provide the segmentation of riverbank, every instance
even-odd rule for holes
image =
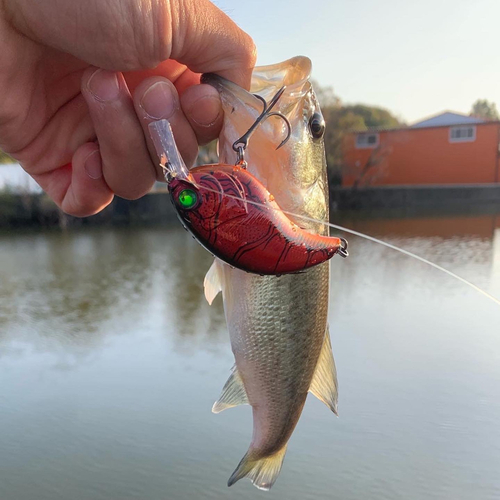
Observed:
[[[368,187],[358,189],[335,187],[330,188],[330,200],[333,210],[360,210],[383,209],[399,209],[406,208],[411,210],[428,209],[433,211],[461,209],[465,206],[500,207],[500,184],[475,184],[473,185],[435,185]]]
[[[63,213],[46,194],[18,194],[6,192],[8,193],[0,193],[0,228],[18,228],[38,226],[47,227],[73,227],[103,225],[123,226],[128,225],[150,225],[171,224],[176,220],[176,216],[172,208],[169,196],[164,192],[151,193],[138,200],[131,201],[116,197],[111,204],[98,214],[90,217],[82,218],[73,217]]]
[[[399,218],[431,214],[451,215],[456,214],[471,215],[500,213],[500,186],[492,185],[485,185],[457,186],[382,187],[353,190],[346,188],[332,188],[330,194],[332,219],[350,212],[361,211],[371,217],[390,217],[392,213]],[[153,192],[139,200],[129,201],[116,197],[112,204],[97,215],[83,219],[66,215],[44,194],[29,193],[22,194],[7,192],[0,193],[0,227],[7,228],[40,227],[73,227],[99,225],[125,226],[130,225],[169,225],[177,220],[168,195],[165,191]]]

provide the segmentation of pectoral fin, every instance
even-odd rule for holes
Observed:
[[[215,259],[212,265],[207,273],[205,277],[204,284],[204,291],[207,302],[211,305],[213,301],[222,289],[222,270],[221,265],[217,259]]]
[[[336,369],[332,351],[330,337],[328,327],[325,334],[323,345],[318,361],[315,373],[309,391],[320,400],[323,402],[337,415],[338,387]]]
[[[248,398],[240,375],[235,365],[231,375],[223,388],[221,396],[214,404],[212,408],[212,413],[219,413],[226,409],[240,405],[249,404]]]

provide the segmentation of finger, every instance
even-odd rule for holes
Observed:
[[[101,156],[98,145],[94,143],[85,143],[74,154],[72,164],[72,174],[71,183],[61,203],[62,210],[74,216],[83,217],[95,214],[99,212],[105,207],[110,204],[113,199],[113,193],[104,180],[103,173]]]
[[[174,8],[172,14],[174,20],[176,15],[182,17],[182,23],[172,23],[172,37],[170,58],[185,64],[193,71],[199,73],[214,72],[234,82],[248,90],[250,86],[251,74],[256,61],[256,47],[250,36],[243,31],[221,10],[208,0],[182,0],[174,3],[179,11]]]
[[[181,107],[193,130],[200,145],[205,144],[217,138],[222,125],[223,115],[219,93],[211,85],[200,85],[200,75],[192,72],[187,67],[169,59],[152,70],[125,73],[124,77],[133,96],[138,86],[145,80],[154,76],[165,77],[174,84],[180,98]]]
[[[31,175],[44,174],[70,162],[74,153],[81,144],[91,141],[95,138],[93,125],[89,115],[88,109],[83,97],[79,95],[61,107],[36,137],[25,147],[14,156],[22,163],[24,169]]]
[[[92,2],[64,2],[64,10],[59,0],[46,0],[39,2],[28,0],[18,0],[6,3],[7,17],[17,29],[28,37],[56,49],[73,55],[95,66],[116,71],[131,71],[155,67],[163,61],[173,59],[187,65],[195,73],[215,72],[248,89],[252,70],[256,59],[255,45],[250,37],[244,32],[224,13],[208,0],[192,0],[162,1],[138,0],[127,2],[116,0]]]
[[[181,108],[178,94],[174,85],[167,79],[160,77],[154,77],[146,80],[138,86],[134,95],[134,101],[136,112],[140,119],[152,158],[154,157],[157,165],[159,161],[150,137],[148,126],[151,122],[162,119],[167,119],[171,125],[173,131],[177,146],[188,168],[194,163],[198,153],[198,145],[195,134]],[[159,178],[163,179],[163,174],[158,166]]]
[[[89,216],[97,213],[110,204],[114,195],[105,182],[103,176],[101,159],[98,145],[94,143],[87,143],[80,146],[73,156],[72,163],[46,173],[32,176],[61,208],[65,212],[71,215],[79,217]]]
[[[185,71],[181,74],[174,80],[168,77],[174,84],[176,88],[181,99],[182,100],[183,95],[186,90],[190,87],[194,85],[200,85],[200,79],[201,75],[199,73],[195,73],[185,66],[184,65]]]
[[[136,114],[132,100],[127,88],[122,74],[91,68],[84,74],[82,81],[82,93],[87,103],[98,141],[102,160],[103,176],[110,189],[117,195],[127,199],[136,199],[149,192],[156,179],[156,172],[151,160],[141,126]]]
[[[219,93],[215,88],[210,85],[199,84],[189,87],[184,93],[181,98],[181,103],[183,111],[191,126],[197,138],[198,143],[201,145],[205,144],[217,138],[221,130],[223,119],[223,114],[222,105]]]
[[[128,87],[132,95],[134,95],[136,89],[140,83],[148,78],[156,76],[164,77],[170,80],[175,86],[180,96],[181,96],[187,87],[200,83],[200,75],[191,71],[184,65],[176,61],[169,59],[160,63],[158,66],[153,69],[123,73]]]

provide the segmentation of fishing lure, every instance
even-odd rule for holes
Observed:
[[[237,155],[236,165],[219,164],[205,165],[188,170],[177,149],[170,125],[166,119],[149,124],[150,133],[163,167],[171,198],[179,219],[187,230],[191,232],[201,245],[218,258],[230,265],[248,272],[263,275],[279,275],[299,272],[328,260],[336,254],[347,257],[347,241],[343,238],[325,236],[308,232],[300,227],[287,217],[261,182],[246,170],[244,155],[251,134],[261,122],[271,116],[280,116],[288,126],[287,136],[277,148],[285,144],[291,134],[290,125],[285,116],[271,110],[285,90],[283,86],[268,104],[263,98],[257,96],[263,103],[264,109],[249,130],[232,145]]]

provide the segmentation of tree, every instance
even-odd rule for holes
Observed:
[[[352,186],[352,190],[356,190],[363,185],[368,185],[376,178],[380,176],[380,169],[384,162],[390,150],[387,146],[380,145],[374,149],[358,174]]]
[[[336,95],[332,86],[328,86],[324,87],[320,86],[319,83],[314,80],[310,80],[315,93],[321,107],[329,107],[336,106],[340,104],[340,99]]]
[[[344,107],[346,113],[350,112],[363,118],[366,128],[396,128],[402,125],[400,121],[388,111],[382,108],[374,107],[361,104],[357,104]]]
[[[360,104],[352,105],[342,105],[339,99],[335,105],[323,107],[322,112],[324,116],[326,124],[326,130],[324,138],[325,144],[325,150],[330,180],[336,183],[340,183],[343,163],[342,145],[343,139],[345,134],[353,131],[364,131],[370,128],[382,128],[386,129],[404,126],[404,124],[388,111],[384,109]],[[379,154],[376,161],[371,161],[367,168],[368,171],[380,164]]]
[[[500,120],[500,116],[495,103],[489,101],[485,99],[478,99],[472,106],[471,111],[469,115],[488,120]]]

